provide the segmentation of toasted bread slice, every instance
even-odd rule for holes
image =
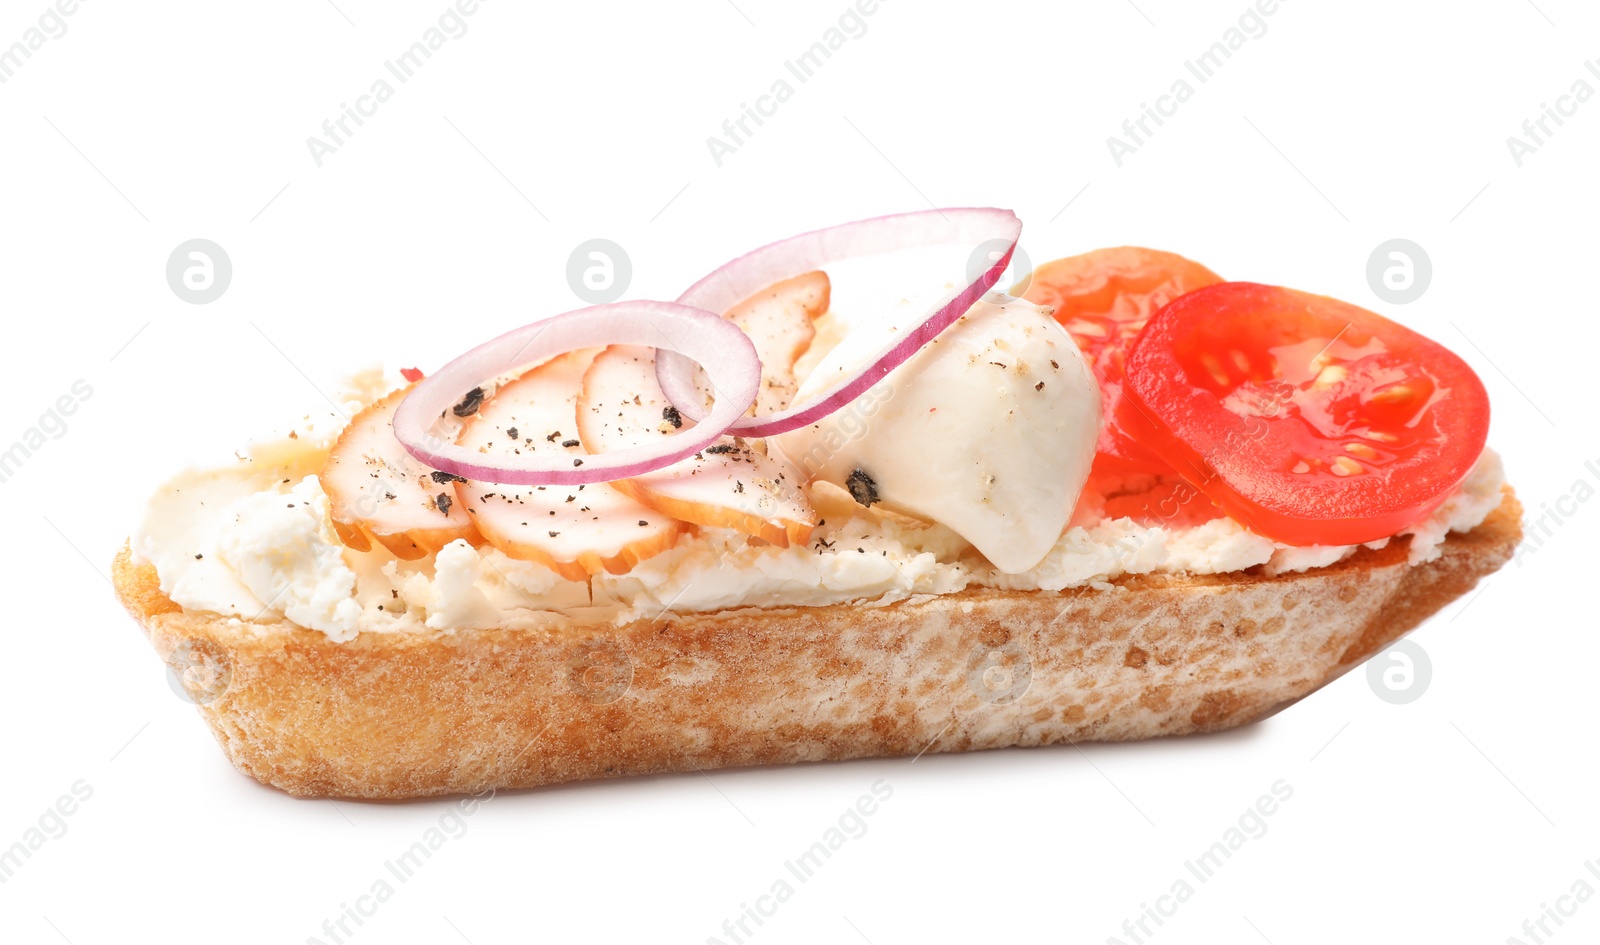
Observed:
[[[1054,593],[980,589],[895,603],[677,614],[630,623],[549,630],[475,630],[397,635],[366,634],[344,644],[284,621],[250,624],[180,608],[160,592],[154,568],[134,563],[125,549],[113,565],[117,592],[162,657],[177,669],[234,766],[258,781],[301,796],[395,798],[470,792],[631,774],[1091,741],[1117,741],[1230,728],[1253,721],[1317,689],[1388,645],[1507,562],[1521,536],[1521,508],[1508,486],[1505,501],[1478,528],[1448,537],[1432,562],[1408,564],[1408,538],[1305,573],[1131,577],[1102,588]]]

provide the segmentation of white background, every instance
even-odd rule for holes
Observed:
[[[1120,169],[1104,143],[1238,19],[1244,0],[947,4],[892,0],[719,169],[705,143],[845,10],[845,0],[552,4],[490,2],[319,169],[304,143],[436,20],[445,2],[129,5],[90,0],[0,88],[1,446],[18,437],[80,377],[94,389],[67,426],[4,484],[1,845],[10,845],[79,778],[94,795],[0,890],[0,940],[97,945],[148,935],[179,942],[305,942],[440,817],[447,801],[380,805],[294,800],[237,775],[109,591],[107,568],[155,484],[190,461],[221,461],[249,440],[321,408],[340,377],[369,363],[434,367],[475,341],[578,303],[564,280],[568,252],[588,237],[612,238],[632,255],[634,297],[667,298],[739,251],[807,228],[935,204],[1010,206],[1025,219],[1024,247],[1036,261],[1127,242],[1180,251],[1229,277],[1290,285],[1363,303],[1444,342],[1474,364],[1495,402],[1492,441],[1533,514],[1600,468],[1593,404],[1599,102],[1589,102],[1518,168],[1505,139],[1586,73],[1600,16],[1577,0],[1402,3],[1290,1]],[[350,940],[358,942],[705,941],[758,895],[877,778],[894,785],[893,799],[749,941],[909,943],[993,938],[1103,943],[1158,895],[1277,778],[1294,797],[1151,941],[1503,942],[1581,878],[1600,848],[1593,780],[1595,503],[1587,504],[1533,553],[1416,632],[1435,672],[1425,697],[1405,707],[1380,702],[1359,670],[1263,724],[1225,736],[662,777],[560,787],[495,798]],[[1367,287],[1367,255],[1391,237],[1415,239],[1433,258],[1433,286],[1413,305],[1383,305]],[[233,285],[208,306],[181,302],[163,277],[171,249],[195,236],[216,240],[232,255]],[[0,45],[22,38],[45,0],[5,0]],[[1600,905],[1583,904],[1554,940],[1595,940]]]

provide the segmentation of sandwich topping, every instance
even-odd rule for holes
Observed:
[[[365,632],[423,632],[475,627],[535,628],[573,623],[615,622],[748,607],[799,607],[862,602],[877,605],[976,588],[1055,591],[1102,586],[1132,574],[1225,574],[1255,568],[1275,574],[1331,565],[1356,552],[1361,546],[1291,546],[1256,535],[1200,498],[1184,499],[1153,476],[1088,485],[1067,528],[1035,567],[1019,573],[1003,573],[948,527],[860,505],[847,493],[823,482],[809,490],[820,521],[809,544],[783,547],[755,541],[735,529],[706,527],[682,534],[671,548],[637,562],[624,575],[602,570],[585,580],[572,580],[531,558],[514,557],[493,545],[456,540],[428,557],[408,561],[377,545],[363,552],[344,546],[333,529],[317,472],[326,454],[312,434],[255,446],[247,459],[224,468],[183,473],[159,490],[133,543],[135,555],[155,565],[164,593],[186,609],[218,613],[248,622],[285,619],[343,641]],[[1463,485],[1432,514],[1405,530],[1413,562],[1428,560],[1451,531],[1469,531],[1499,505],[1504,477],[1497,454],[1488,450]]]
[[[1090,369],[1069,336],[1044,308],[996,293],[980,300],[936,339],[870,389],[859,402],[873,409],[847,407],[812,424],[772,438],[773,446],[804,471],[809,481],[826,481],[845,489],[864,506],[876,505],[949,527],[1003,572],[1027,571],[1038,563],[1061,535],[1088,475],[1101,415],[1100,392]],[[879,345],[877,333],[889,333],[915,306],[907,300],[876,327],[853,332],[821,360],[798,390],[800,398],[855,368]]]
[[[1053,592],[1144,574],[1306,571],[1406,536],[1413,563],[1433,558],[1449,532],[1473,529],[1500,503],[1503,471],[1486,441],[1489,402],[1474,372],[1444,348],[1376,314],[1330,299],[1253,283],[1230,283],[1183,257],[1141,249],[1104,250],[1043,265],[1009,295],[987,292],[1007,266],[1020,224],[1006,211],[943,210],[850,224],[778,242],[716,270],[673,303],[621,302],[543,320],[482,345],[427,376],[407,368],[405,385],[359,398],[340,430],[305,429],[254,449],[236,467],[180,474],[156,495],[132,550],[155,567],[164,593],[181,606],[251,621],[285,619],[344,641],[361,634],[631,621],[676,612],[839,604],[878,605],[977,588]],[[935,297],[855,314],[836,304],[825,265],[904,246],[997,240],[1006,247],[980,275]]]

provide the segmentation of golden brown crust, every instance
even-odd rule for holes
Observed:
[[[883,606],[846,605],[666,616],[619,626],[371,635],[342,644],[284,621],[249,623],[181,609],[160,592],[153,567],[134,564],[125,549],[113,565],[117,592],[162,656],[188,679],[202,714],[236,767],[253,778],[296,795],[396,799],[630,774],[1071,742],[1125,740],[1227,728],[1250,722],[1322,686],[1420,623],[1508,560],[1521,537],[1520,506],[1508,486],[1504,503],[1478,529],[1449,537],[1435,561],[1408,566],[1405,539],[1308,573],[1279,575],[1149,576],[1118,581],[1111,590],[1012,592],[983,589]]]

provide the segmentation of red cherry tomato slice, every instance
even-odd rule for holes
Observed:
[[[1170,303],[1150,322],[1129,351],[1120,423],[1232,516],[1263,536],[1294,545],[1362,543],[1389,536],[1429,514],[1463,481],[1485,446],[1490,413],[1487,394],[1479,378],[1464,361],[1437,343],[1376,314],[1333,299],[1282,288],[1246,283],[1228,283],[1197,290]]]
[[[1172,529],[1196,527],[1221,516],[1222,512],[1202,493],[1189,483],[1176,475],[1143,478],[1142,488],[1118,492],[1107,497],[1104,503],[1104,516],[1108,519],[1129,518],[1139,525]]]
[[[1116,422],[1116,407],[1122,397],[1125,356],[1130,345],[1151,316],[1172,300],[1188,292],[1224,281],[1208,269],[1176,254],[1135,247],[1117,247],[1052,261],[1036,268],[1030,276],[1011,290],[1013,295],[1054,308],[1056,320],[1066,328],[1090,362],[1101,387],[1105,418],[1097,446],[1096,469],[1109,473],[1170,473],[1172,468],[1155,453],[1126,434]]]

